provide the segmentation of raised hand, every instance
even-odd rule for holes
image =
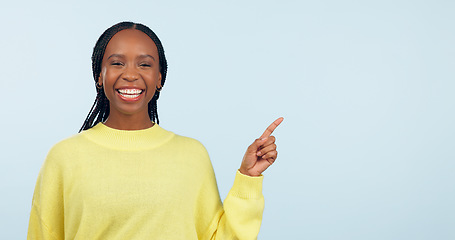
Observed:
[[[273,164],[277,157],[277,154],[275,141],[275,137],[270,135],[276,128],[285,118],[280,117],[273,122],[264,132],[261,137],[257,139],[248,147],[243,159],[241,166],[239,170],[242,174],[250,176],[260,176],[267,168]]]

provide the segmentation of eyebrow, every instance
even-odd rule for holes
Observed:
[[[155,61],[156,61],[154,57],[151,55],[147,54],[143,54],[138,57],[139,58],[151,58]],[[122,54],[114,54],[110,55],[107,59],[108,60],[113,57],[118,57],[122,58],[126,57]]]

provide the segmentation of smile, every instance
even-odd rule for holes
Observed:
[[[117,89],[117,91],[122,98],[126,100],[137,100],[141,94],[142,94],[144,90],[140,89]]]

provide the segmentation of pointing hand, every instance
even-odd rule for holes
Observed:
[[[277,154],[275,141],[275,137],[270,135],[276,128],[285,118],[280,117],[273,122],[263,133],[260,138],[256,139],[247,149],[242,162],[241,166],[239,170],[242,174],[250,176],[260,176],[267,168],[273,164],[277,157]]]

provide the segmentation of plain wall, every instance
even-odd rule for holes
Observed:
[[[200,140],[209,151],[216,173],[221,196],[223,200],[231,186],[246,147],[277,117],[284,116],[285,120],[274,133],[277,138],[279,156],[277,162],[265,172],[264,191],[266,206],[259,239],[414,239],[455,239],[455,233],[455,113],[455,31],[455,1],[333,1],[83,1],[63,2],[26,1],[1,3],[0,18],[2,25],[0,41],[1,122],[0,239],[25,239],[34,187],[40,167],[50,147],[59,141],[78,132],[95,98],[95,89],[91,71],[91,50],[103,30],[120,21],[127,20],[144,23],[154,30],[163,42],[169,64],[169,75],[157,105],[162,128]]]

